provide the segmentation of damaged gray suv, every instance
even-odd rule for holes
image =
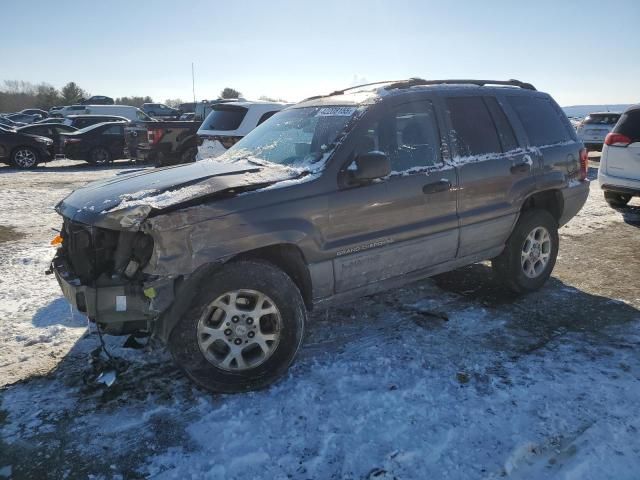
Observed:
[[[266,386],[286,372],[302,342],[308,310],[347,301],[490,258],[498,277],[513,291],[526,292],[540,288],[551,274],[559,248],[558,228],[574,216],[585,203],[589,189],[586,152],[564,114],[550,96],[521,81],[435,80],[412,79],[361,86],[308,99],[274,115],[217,159],[154,170],[146,170],[93,183],[70,194],[56,208],[63,218],[62,242],[51,265],[66,298],[104,332],[117,335],[145,331],[166,342],[176,362],[199,385],[217,392],[238,392]]]

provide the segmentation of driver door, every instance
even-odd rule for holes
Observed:
[[[388,110],[361,131],[354,156],[374,150],[383,151],[389,156],[392,172],[389,176],[364,185],[347,185],[329,198],[329,224],[326,234],[326,246],[335,256],[333,261],[335,293],[339,293],[442,263],[455,258],[458,244],[458,223],[456,207],[457,176],[454,168],[445,169],[441,156],[439,126],[434,107],[429,100],[401,104]]]

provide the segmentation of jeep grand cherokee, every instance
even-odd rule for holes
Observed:
[[[520,81],[446,80],[434,81],[414,79],[361,86],[308,99],[272,116],[217,159],[107,179],[76,190],[56,206],[63,218],[62,243],[51,265],[67,299],[106,332],[117,335],[144,329],[167,342],[175,360],[195,382],[213,391],[235,392],[266,386],[287,370],[300,346],[308,310],[354,299],[489,258],[506,287],[521,293],[540,288],[551,274],[559,250],[558,228],[576,215],[589,194],[586,151],[563,113],[551,97]]]

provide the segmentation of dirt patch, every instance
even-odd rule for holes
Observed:
[[[0,225],[0,243],[12,241],[19,240],[25,237],[23,233],[18,231],[10,226],[4,226]]]

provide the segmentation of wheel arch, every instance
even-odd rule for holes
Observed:
[[[235,261],[246,260],[261,260],[272,264],[285,272],[299,289],[305,305],[308,310],[312,310],[312,286],[310,273],[302,251],[296,244],[281,243],[262,247],[240,253],[222,260],[201,265],[195,272],[187,277],[180,276],[175,280],[174,287],[175,294],[174,300],[169,308],[159,316],[153,332],[166,342],[183,314],[187,311],[196,294],[198,284],[227,264]]]
[[[548,211],[559,223],[564,210],[564,198],[560,190],[554,189],[534,193],[525,198],[520,211],[523,212],[534,209],[540,209]]]

